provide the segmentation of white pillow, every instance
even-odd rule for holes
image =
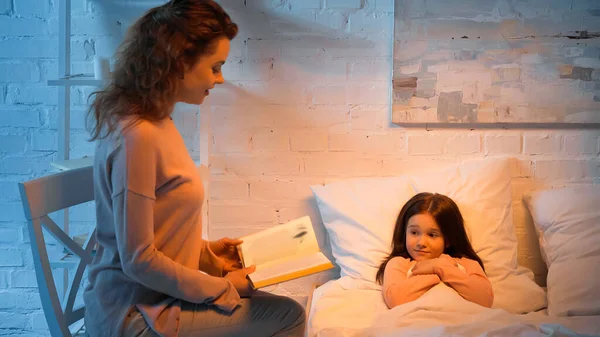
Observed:
[[[341,270],[341,274],[374,282],[376,270],[383,259],[391,250],[392,233],[399,211],[406,201],[416,193],[425,191],[445,194],[457,202],[462,212],[472,245],[483,261],[495,293],[494,307],[517,313],[531,312],[546,307],[546,298],[544,292],[533,280],[533,272],[517,265],[517,243],[512,221],[510,160],[506,158],[470,161],[439,171],[388,178],[369,178],[357,180],[341,181],[323,186],[312,186],[323,221],[331,240],[333,254]]]
[[[325,186],[318,185],[311,188],[316,197],[317,204],[331,243],[333,256],[340,267],[341,276],[348,276],[358,279],[374,282],[377,270],[382,262],[390,252],[390,244],[396,219],[402,207],[415,193],[405,176],[396,178],[377,178],[355,179],[331,183]]]
[[[551,189],[531,191],[524,196],[524,200],[531,214],[539,236],[542,255],[548,267],[547,285],[548,291],[548,315],[558,316],[600,315],[600,185],[583,185]]]

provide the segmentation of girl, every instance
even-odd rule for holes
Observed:
[[[493,300],[491,282],[487,279],[482,261],[473,250],[466,233],[462,216],[457,206],[453,200],[441,194],[419,193],[411,198],[402,208],[395,226],[392,243],[392,252],[379,267],[376,277],[377,282],[382,285],[384,300],[389,308],[415,300],[437,284],[443,282],[454,289],[465,299],[486,307],[491,307]]]
[[[94,161],[94,184],[96,208],[98,250],[89,268],[89,284],[84,291],[86,332],[92,337],[120,337],[263,336],[304,336],[305,314],[303,307],[291,298],[253,291],[246,276],[254,267],[240,269],[234,249],[240,240],[223,239],[209,243],[202,239],[201,205],[204,195],[201,179],[180,134],[170,116],[177,101],[200,105],[212,88],[225,82],[221,70],[228,56],[231,40],[237,35],[238,27],[218,4],[211,0],[171,0],[164,5],[151,9],[132,26],[119,50],[112,81],[104,90],[97,93],[89,111],[93,119],[92,139],[97,141]]]

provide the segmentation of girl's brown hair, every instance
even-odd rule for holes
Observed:
[[[116,128],[117,121],[126,116],[135,116],[135,119],[160,120],[169,116],[173,108],[180,81],[187,70],[193,67],[201,56],[213,51],[218,38],[227,37],[230,41],[237,35],[238,27],[220,5],[211,0],[172,0],[165,4],[151,9],[133,24],[116,54],[116,61],[112,79],[105,89],[93,93],[95,98],[88,111],[88,121],[92,121],[91,132],[91,140],[101,139],[111,134]]]
[[[401,210],[395,225],[392,241],[392,252],[381,264],[376,275],[376,281],[382,285],[386,265],[394,257],[403,257],[408,259],[412,259],[406,247],[406,228],[409,220],[413,215],[428,213],[434,218],[441,231],[446,244],[446,247],[443,253],[455,258],[460,258],[464,257],[478,262],[484,270],[484,264],[472,247],[465,229],[464,220],[457,204],[450,198],[442,194],[423,192],[417,194],[407,201]]]

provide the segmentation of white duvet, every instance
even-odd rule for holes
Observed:
[[[316,290],[311,304],[307,333],[309,337],[356,337],[369,336],[378,337],[399,336],[403,337],[416,336],[462,336],[466,337],[485,336],[536,337],[548,336],[567,337],[600,336],[600,316],[562,317],[551,317],[541,312],[524,315],[515,315],[500,309],[489,309],[465,300],[451,288],[443,284],[438,285],[416,300],[396,307],[389,311],[382,300],[380,288],[374,284],[343,277],[339,280],[331,281]]]

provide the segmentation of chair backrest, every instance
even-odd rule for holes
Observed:
[[[82,248],[71,238],[47,215],[79,204],[94,200],[93,175],[93,167],[85,167],[54,174],[19,184],[22,204],[27,221],[38,286],[44,313],[52,337],[61,337],[72,336],[69,326],[83,319],[85,309],[82,305],[74,308],[74,304],[85,269],[92,260],[94,248],[96,244],[95,231],[89,234]],[[80,259],[75,265],[76,273],[70,281],[61,305],[54,280],[43,233],[43,227],[76,258]]]

